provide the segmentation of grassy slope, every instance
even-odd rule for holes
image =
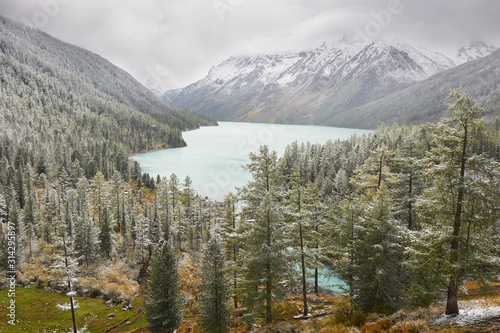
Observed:
[[[69,332],[72,324],[70,311],[63,311],[57,308],[55,304],[68,302],[67,296],[31,286],[27,288],[18,287],[16,297],[18,324],[14,326],[9,325],[4,319],[0,320],[0,332]],[[98,298],[76,297],[80,307],[76,310],[77,318],[77,324],[80,329],[85,326],[91,332],[150,332],[145,328],[148,324],[144,315],[140,316],[140,311],[142,307],[142,297],[136,298],[132,303],[132,309],[125,311],[121,305],[108,307],[103,300]],[[299,319],[300,315],[301,301],[300,297],[293,297],[278,305],[275,310],[282,318],[270,325],[257,325],[264,332],[291,332],[298,329],[304,332],[356,332],[346,327],[334,325],[331,311],[339,299],[334,297],[318,298],[311,295],[310,304],[313,318],[304,321]],[[481,292],[474,288],[468,296],[462,295],[463,300],[479,299],[497,304],[500,300],[499,293],[491,290]],[[498,325],[493,322],[491,327],[470,327],[432,328],[430,332],[480,332],[491,328],[496,329]],[[197,316],[189,316],[178,332],[201,332],[196,322]],[[1,290],[0,295],[0,318],[6,318],[6,306],[9,300],[6,290]],[[426,317],[433,313],[442,313],[441,306],[433,306],[432,308],[419,310],[414,313],[429,313]],[[247,332],[247,326],[233,322],[231,332]],[[368,326],[361,328],[361,332],[369,332]],[[115,317],[108,317],[110,313],[115,313]],[[133,324],[133,322],[139,315],[139,320]]]
[[[69,297],[63,294],[58,294],[32,286],[27,288],[21,287],[17,287],[16,292],[16,314],[17,324],[13,326],[7,323],[7,311],[6,307],[9,301],[7,294],[7,290],[0,290],[0,332],[69,332],[72,326],[72,320],[71,311],[63,311],[56,307],[56,304],[64,304],[69,302]],[[132,303],[132,308],[129,310],[124,310],[122,305],[108,307],[103,299],[84,297],[75,297],[80,306],[76,311],[77,323],[78,328],[80,329],[86,326],[90,332],[105,332],[113,328],[121,325],[136,318],[142,306],[142,298],[136,298]],[[146,318],[142,316],[139,321],[121,332],[126,332],[133,328],[138,328],[147,326]],[[115,313],[116,317],[107,317],[110,313]]]

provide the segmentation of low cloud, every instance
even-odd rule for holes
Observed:
[[[396,5],[402,10],[391,16],[388,24],[384,20],[378,29],[373,23],[373,35],[378,38],[393,38],[446,52],[452,49],[460,42],[472,38],[480,38],[500,44],[500,21],[497,16],[500,8],[498,0],[421,1],[401,0],[204,0],[105,0],[0,0],[0,13],[21,22],[29,23],[64,41],[86,48],[101,55],[132,74],[141,82],[149,81],[164,89],[184,86],[204,77],[212,66],[232,55],[271,53],[311,49],[326,40],[330,40],[342,34],[355,35],[356,31],[365,29],[381,13]]]

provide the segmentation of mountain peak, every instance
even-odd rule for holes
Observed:
[[[342,36],[336,36],[313,49],[300,52],[237,57],[232,57],[211,69],[207,77],[179,91],[172,91],[163,97],[176,106],[196,110],[221,120],[318,124],[325,124],[336,115],[386,96],[430,77],[438,73],[456,66],[456,62],[440,53],[420,48],[398,40],[376,40],[368,43],[356,41]],[[478,41],[462,51],[467,57],[478,56],[488,51],[488,47]]]
[[[454,56],[453,59],[457,65],[486,56],[490,54],[499,48],[494,45],[479,39],[473,39],[462,44]]]

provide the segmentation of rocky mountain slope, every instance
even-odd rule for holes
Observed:
[[[485,115],[489,120],[500,117],[500,49],[485,57],[465,63],[459,66],[437,74],[428,79],[417,83],[405,89],[373,102],[350,110],[335,117],[334,122],[340,126],[351,127],[371,128],[377,125],[378,121],[416,124],[435,121],[442,117],[446,114],[446,99],[451,89],[461,87],[471,95],[485,110]]]
[[[338,125],[335,120],[337,116],[401,90],[466,61],[484,56],[495,48],[485,43],[476,41],[460,49],[454,60],[439,53],[417,48],[402,42],[391,42],[377,41],[368,44],[341,42],[326,43],[311,51],[249,57],[233,57],[212,68],[207,77],[185,88],[166,92],[163,96],[164,100],[176,106],[192,109],[220,120],[293,123],[300,124]]]

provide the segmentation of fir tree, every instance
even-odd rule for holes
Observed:
[[[371,201],[362,203],[364,211],[353,242],[353,286],[355,303],[364,311],[395,311],[402,303],[402,297],[404,277],[401,273],[404,256],[404,242],[402,229],[398,221],[394,219],[392,210],[392,201],[384,182],[382,182],[380,188],[376,190]]]
[[[189,247],[192,252],[195,248],[196,243],[195,238],[195,232],[196,232],[194,220],[194,191],[192,187],[192,181],[190,177],[186,176],[183,186],[183,203],[185,208],[184,213],[183,226],[182,224],[183,233],[187,237]]]
[[[111,218],[107,207],[104,207],[102,215],[102,220],[100,225],[99,240],[99,244],[101,252],[107,258],[111,254],[112,248],[111,232],[110,221]]]
[[[425,191],[419,203],[419,208],[424,212],[423,219],[424,224],[419,243],[425,250],[416,251],[421,265],[447,281],[447,299],[446,314],[458,314],[458,290],[465,276],[479,278],[495,265],[495,238],[494,226],[499,217],[500,164],[484,155],[474,154],[472,150],[482,130],[481,116],[484,111],[462,90],[453,90],[448,98],[454,99],[454,103],[449,105],[450,116],[438,123],[434,129],[434,144],[428,157],[424,162],[427,167],[427,174],[432,184]]]
[[[410,128],[405,127],[402,134],[401,143],[398,148],[392,165],[395,170],[394,171],[398,176],[394,186],[393,195],[396,215],[400,220],[405,221],[408,229],[412,230],[417,228],[417,216],[415,206],[416,201],[418,196],[422,194],[424,186],[423,166],[420,162],[424,157],[425,150],[423,146],[424,142],[420,128],[416,127]]]
[[[119,171],[115,170],[112,176],[111,202],[114,220],[118,222],[118,227],[120,232],[122,227],[121,218],[124,213],[121,209],[121,201],[120,197],[123,191],[124,183],[121,175]]]
[[[29,253],[29,257],[31,257],[33,250],[33,242],[36,238],[39,230],[40,213],[39,203],[36,194],[35,189],[33,188],[27,199],[26,205],[23,211],[23,218]]]
[[[238,243],[236,224],[236,208],[237,196],[231,192],[224,197],[225,209],[224,223],[222,230],[223,239],[228,259],[231,260],[232,264],[230,269],[232,272],[232,281],[233,303],[234,308],[238,308],[237,281],[237,269]],[[201,209],[201,202],[200,204],[200,211]]]
[[[248,308],[246,316],[248,321],[252,322],[257,314],[264,309],[266,321],[271,323],[273,303],[283,297],[283,286],[294,280],[294,263],[288,250],[290,239],[289,231],[280,212],[280,180],[277,163],[276,152],[270,153],[267,146],[262,146],[257,154],[250,153],[251,162],[246,166],[252,174],[253,180],[242,189],[242,197],[245,203],[243,215],[247,220],[241,223],[242,240],[244,246],[241,255],[242,280],[240,284],[240,289],[243,294],[243,304]]]
[[[147,290],[145,296],[145,313],[150,324],[149,329],[154,332],[173,332],[177,327],[181,325],[183,319],[182,308],[182,297],[180,293],[180,285],[175,254],[171,246],[164,240],[160,240],[155,249],[152,256],[150,266],[150,276],[147,285]]]
[[[88,215],[84,209],[81,216],[76,216],[75,230],[74,249],[78,256],[78,260],[83,261],[87,266],[92,263],[92,262],[98,253],[98,229]]]
[[[311,264],[311,259],[313,259],[313,246],[318,243],[315,239],[315,234],[313,230],[312,215],[315,207],[311,205],[313,200],[318,198],[312,198],[312,186],[309,190],[304,186],[302,177],[300,175],[300,169],[296,163],[291,172],[289,186],[287,190],[283,208],[286,221],[290,229],[293,240],[292,245],[298,255],[299,264],[301,269],[302,297],[303,297],[303,316],[308,317],[307,289],[306,280],[307,264]]]
[[[352,195],[335,203],[332,218],[333,222],[328,226],[327,233],[330,243],[329,252],[332,253],[332,261],[335,272],[345,281],[348,287],[347,292],[351,295],[355,295],[354,282],[355,278],[354,271],[356,266],[355,259],[355,251],[354,244],[358,237],[358,231],[360,228],[360,223],[362,211],[362,206],[360,200]]]
[[[107,201],[107,192],[105,180],[104,175],[99,171],[94,177],[92,181],[90,197],[91,197],[92,206],[93,210],[93,217],[97,219],[97,220],[100,225],[102,218],[102,213],[103,209],[106,205]]]
[[[224,271],[225,266],[224,261],[224,256],[221,249],[220,240],[216,237],[212,237],[204,251],[200,275],[201,282],[200,289],[200,320],[204,331],[217,333],[222,332],[227,332],[231,313],[229,305],[229,290],[228,281]]]

